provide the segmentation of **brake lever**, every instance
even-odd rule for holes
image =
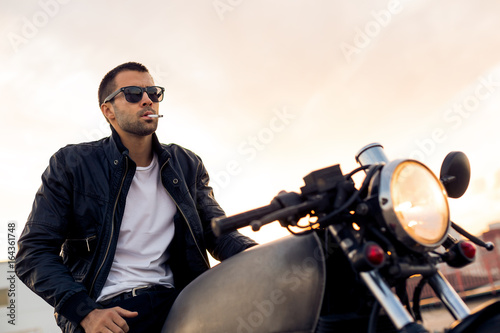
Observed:
[[[492,251],[495,247],[493,243],[491,242],[485,242],[477,237],[471,234],[461,227],[452,221],[451,224],[452,228],[462,235],[463,236],[467,238],[473,243],[479,246],[484,248],[488,251]]]

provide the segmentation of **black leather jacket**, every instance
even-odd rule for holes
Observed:
[[[42,184],[36,195],[31,213],[20,238],[16,264],[16,273],[27,286],[54,307],[58,323],[64,330],[72,332],[89,312],[98,307],[95,301],[105,284],[113,259],[127,195],[136,167],[116,132],[112,128],[113,136],[93,142],[66,146],[53,155],[47,168],[42,176]],[[223,260],[255,244],[252,240],[236,232],[217,238],[213,234],[210,227],[211,219],[225,214],[214,198],[212,190],[208,185],[209,177],[201,159],[192,152],[174,144],[168,145],[161,144],[153,134],[153,145],[161,167],[161,177],[164,187],[177,205],[177,213],[174,219],[176,236],[170,245],[171,257],[169,264],[173,271],[176,288],[180,289],[209,268],[207,249],[217,260]]]

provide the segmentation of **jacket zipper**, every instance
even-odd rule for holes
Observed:
[[[183,218],[187,225],[192,237],[201,257],[209,269],[210,265],[203,254],[203,253],[196,239],[193,231],[188,221],[188,220],[183,212],[180,208],[178,204],[165,186],[163,185],[167,193],[174,203],[181,214]],[[162,172],[167,163],[168,163],[169,159],[167,159],[167,160],[162,166],[160,169],[160,176],[162,179],[162,185],[163,183],[163,177]]]
[[[90,287],[89,294],[91,294],[93,290],[96,281],[102,268],[106,261],[111,246],[114,233],[115,219],[115,215],[118,202],[123,186],[126,177],[128,172],[128,159],[125,155],[126,162],[126,166],[124,175],[121,182],[117,197],[115,201],[113,210],[112,219],[111,232],[106,251],[105,255],[99,268]]]

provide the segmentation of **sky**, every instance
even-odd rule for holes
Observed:
[[[0,127],[0,209],[1,241],[5,243],[8,223],[14,221],[19,235],[30,211],[33,199],[50,156],[66,144],[97,140],[111,133],[99,109],[97,91],[100,80],[113,67],[128,61],[139,61],[149,68],[157,84],[166,87],[165,98],[160,107],[162,115],[157,133],[162,142],[180,144],[201,156],[211,176],[216,198],[229,215],[268,204],[280,190],[299,191],[305,175],[314,170],[336,164],[346,173],[357,167],[354,157],[359,149],[372,142],[382,143],[389,158],[414,158],[427,164],[438,175],[442,159],[451,151],[463,151],[468,155],[472,170],[471,184],[463,198],[450,200],[451,216],[454,221],[476,234],[486,231],[489,224],[500,220],[500,160],[498,156],[500,108],[500,4],[496,1],[442,0],[341,1],[323,0],[226,0],[114,1],[40,0],[12,1],[0,0],[0,87],[3,98]],[[256,234],[243,230],[261,243],[288,234],[275,223]]]

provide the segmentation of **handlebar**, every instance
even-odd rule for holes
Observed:
[[[306,214],[311,210],[319,206],[323,207],[327,198],[332,194],[336,193],[336,189],[340,182],[346,181],[349,177],[345,178],[338,164],[326,168],[314,171],[304,177],[305,186],[301,188],[301,194],[294,192],[288,192],[282,191],[268,205],[229,217],[221,217],[213,219],[211,223],[213,232],[217,237],[223,234],[246,226],[251,225],[254,230],[258,230],[262,225],[279,220],[283,227],[288,226],[289,221]]]
[[[263,225],[285,217],[291,216],[302,212],[316,205],[318,201],[309,202],[304,200],[304,198],[299,194],[295,192],[287,192],[283,191],[276,195],[269,205],[258,208],[229,217],[221,217],[213,219],[211,223],[214,234],[218,237],[222,234],[247,226],[252,224],[252,228],[256,231]]]
[[[282,208],[282,204],[277,200],[273,200],[269,205],[265,206],[235,215],[228,217],[221,217],[213,219],[211,223],[214,234],[218,237],[223,234],[232,231],[249,225],[252,221],[257,220],[281,208]]]

